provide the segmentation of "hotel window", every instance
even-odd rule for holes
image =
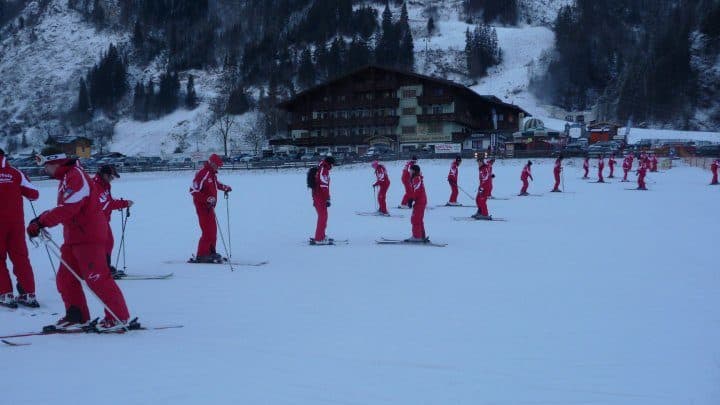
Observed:
[[[428,127],[428,131],[432,134],[441,134],[443,131],[443,124],[441,123],[429,123],[427,129]]]
[[[402,94],[403,98],[412,98],[417,97],[417,91],[414,89],[410,89],[412,90],[403,90]]]
[[[433,106],[432,109],[432,113],[435,114],[442,114],[443,112],[443,107],[441,106]]]
[[[415,115],[416,113],[416,108],[412,107],[413,108],[403,108],[402,111],[402,115]]]
[[[402,129],[402,134],[415,134],[416,132],[416,127],[414,126],[403,126]]]
[[[444,90],[441,88],[435,88],[433,92],[434,95],[437,96],[442,96],[444,94]]]

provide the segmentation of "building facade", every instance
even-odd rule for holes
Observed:
[[[528,113],[514,105],[505,103],[493,96],[483,96],[462,85],[442,79],[375,66],[367,66],[356,71],[306,90],[278,106],[289,113],[288,138],[270,140],[273,147],[292,146],[305,153],[354,152],[361,154],[373,145],[385,145],[396,151],[407,151],[439,145],[461,144],[473,134],[482,133],[514,133]]]

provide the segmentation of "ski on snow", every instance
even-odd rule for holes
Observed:
[[[453,220],[458,221],[467,221],[488,222],[495,222],[497,221],[505,222],[509,221],[505,218],[496,217],[484,218],[479,218],[481,219],[476,218],[469,216],[471,217],[453,217]]]
[[[171,278],[175,274],[171,272],[172,273],[160,274],[141,274],[127,273],[118,277],[114,280],[162,280]]]
[[[234,260],[228,261],[225,257],[223,261],[209,262],[200,262],[194,261],[194,257],[189,260],[185,261],[175,260],[171,260],[163,262],[165,264],[183,264],[206,265],[226,265],[230,264],[234,266],[246,266],[257,267],[265,265],[269,263],[269,261],[258,261],[254,262],[250,261],[236,261]]]
[[[423,241],[413,242],[405,240],[399,239],[395,239],[379,238],[381,239],[374,241],[378,244],[412,245],[421,246],[425,246],[444,247],[448,245],[445,243],[438,243],[432,242],[428,239],[427,241]]]
[[[386,217],[401,218],[405,217],[403,215],[393,214],[382,214],[377,211],[367,212],[356,211],[356,215],[363,216],[369,216]]]
[[[315,240],[311,237],[308,241],[308,245],[313,246],[330,246],[341,245],[345,245],[349,244],[349,239],[334,239],[330,238],[328,243],[315,243]]]
[[[84,333],[85,334],[122,334],[127,332],[140,331],[160,330],[180,328],[184,327],[184,325],[177,324],[173,325],[151,326],[142,326],[126,331],[122,329],[110,332],[100,332],[96,330],[85,328],[62,329],[46,331],[29,332],[10,335],[0,336],[0,340],[4,343],[12,346],[15,345],[23,345],[25,344],[8,341],[7,343],[5,340],[15,338],[36,336],[53,335],[78,334]]]

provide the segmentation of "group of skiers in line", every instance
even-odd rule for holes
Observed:
[[[42,236],[50,249],[49,243],[56,246],[44,229],[63,224],[63,244],[57,251],[53,250],[60,260],[56,276],[56,284],[65,306],[66,314],[51,328],[62,329],[90,324],[91,318],[81,281],[85,281],[90,289],[105,305],[105,317],[91,327],[100,332],[140,328],[139,322],[132,321],[123,295],[115,281],[118,272],[110,265],[110,257],[113,247],[113,237],[109,224],[111,211],[128,208],[134,203],[129,200],[115,200],[111,194],[111,182],[120,176],[113,166],[101,166],[93,179],[86,173],[75,158],[70,158],[60,151],[50,149],[37,156],[38,162],[49,176],[59,181],[57,196],[57,206],[38,215],[25,228],[23,196],[32,202],[39,198],[39,191],[24,174],[9,164],[5,156],[4,151],[0,150],[0,252],[0,305],[15,308],[20,305],[36,309],[40,305],[36,297],[35,280],[28,254],[25,233],[31,238]],[[17,282],[15,295],[6,262],[8,255],[13,265],[13,269]]]
[[[638,176],[638,190],[647,190],[645,181],[645,177],[648,171],[653,172],[658,172],[658,160],[654,153],[647,154],[643,152],[639,155],[638,162],[638,168],[636,172]],[[621,181],[624,182],[630,181],[627,178],[628,173],[632,168],[635,157],[632,152],[624,157],[622,165],[624,175]],[[603,171],[605,166],[605,158],[602,154],[598,156],[597,168],[598,166],[598,178],[597,182],[604,183]],[[616,164],[615,155],[612,153],[608,160],[609,171],[610,171],[608,178],[614,178],[614,169]],[[582,178],[589,179],[590,157],[586,156],[583,163],[584,174]]]

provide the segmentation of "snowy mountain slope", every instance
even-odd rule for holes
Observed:
[[[720,402],[720,387],[717,383],[720,334],[717,261],[710,253],[717,246],[717,188],[708,187],[709,172],[683,166],[649,176],[651,192],[624,191],[625,183],[594,184],[581,181],[577,162],[567,162],[564,187],[574,194],[550,194],[552,161],[537,160],[530,191],[544,196],[488,202],[492,214],[510,219],[503,223],[456,222],[451,217],[471,214],[473,208],[437,208],[426,212],[426,229],[432,239],[449,243],[447,248],[376,246],[375,237],[406,237],[410,231],[408,211],[392,210],[406,218],[357,217],[353,211],[372,210],[371,169],[367,164],[333,169],[329,235],[351,238],[350,246],[308,247],[304,242],[314,228],[315,217],[302,170],[220,173],[220,179],[235,188],[230,201],[233,256],[238,259],[270,259],[267,267],[230,270],[224,266],[166,265],[164,260],[183,260],[196,248],[196,215],[187,191],[193,173],[126,174],[113,184],[114,195],[136,201],[126,229],[128,269],[134,272],[175,272],[173,279],[156,282],[120,282],[132,313],[147,325],[184,324],[184,329],[133,333],[123,336],[47,336],[14,340],[33,344],[23,347],[0,346],[2,362],[15,366],[3,371],[1,383],[4,403],[26,405],[56,403],[59,398],[72,398],[72,403],[137,404],[160,403],[269,404],[507,404],[714,405]],[[0,309],[0,335],[33,330],[56,319],[62,308],[44,248],[30,248],[42,307],[37,311]],[[445,203],[448,195],[447,161],[421,161],[430,205]],[[497,161],[494,193],[499,197],[517,194],[522,161]],[[393,206],[401,199],[400,163],[389,163],[392,182],[388,200]],[[36,208],[43,210],[53,205],[57,182],[40,182],[41,197]],[[467,160],[460,168],[460,185],[472,193],[478,170]],[[221,226],[225,225],[224,199],[218,209]],[[121,230],[118,213],[113,219],[116,238]],[[672,212],[683,212],[681,220],[667,220]],[[101,309],[90,298],[95,316]]]
[[[38,125],[48,126],[52,125],[47,120],[71,109],[76,100],[80,78],[85,76],[89,68],[96,63],[111,43],[120,44],[128,39],[128,33],[104,31],[100,32],[85,22],[77,12],[68,9],[66,0],[51,0],[44,10],[29,5],[23,14],[28,21],[33,14],[37,20],[36,25],[28,25],[23,29],[11,36],[3,39],[0,45],[0,117],[4,122],[16,120],[24,122],[26,127]]]

